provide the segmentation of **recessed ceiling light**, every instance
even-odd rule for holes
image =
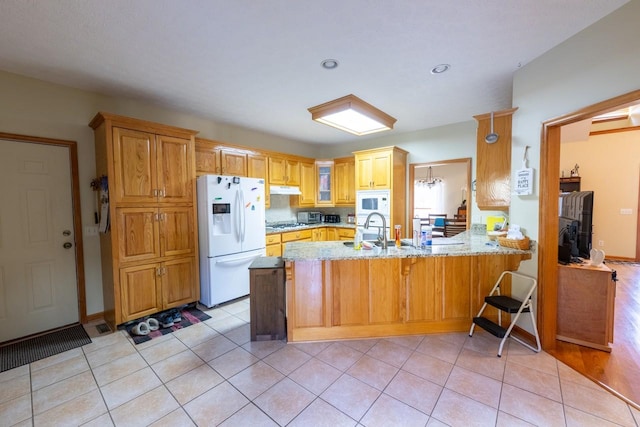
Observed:
[[[431,69],[431,74],[440,74],[445,72],[449,70],[450,69],[450,65],[448,64],[441,64],[437,65]]]
[[[324,68],[329,70],[337,68],[339,64],[337,60],[333,59],[326,59],[321,62],[321,66]]]

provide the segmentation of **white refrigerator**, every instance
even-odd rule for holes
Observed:
[[[200,302],[208,308],[249,294],[249,265],[257,258],[265,255],[266,240],[265,235],[265,205],[264,201],[265,187],[263,179],[217,175],[202,175],[197,180],[197,190],[200,260]]]

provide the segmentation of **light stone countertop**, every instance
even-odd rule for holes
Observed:
[[[338,223],[326,223],[322,222],[324,223],[307,224],[294,227],[280,228],[274,228],[269,225],[265,226],[265,234],[271,234],[295,231],[325,227],[329,227],[346,228],[355,229],[355,224],[351,223],[342,222]]]
[[[434,238],[432,246],[424,250],[411,246],[411,239],[403,239],[402,243],[408,245],[396,248],[394,242],[390,241],[386,251],[377,246],[369,250],[364,249],[356,250],[351,246],[345,245],[345,241],[289,242],[281,258],[286,261],[307,260],[341,260],[383,258],[398,258],[444,256],[470,256],[516,254],[532,254],[533,250],[521,250],[499,246],[496,242],[489,240],[486,234],[474,234],[467,231],[450,238]],[[532,249],[536,242],[532,242]]]

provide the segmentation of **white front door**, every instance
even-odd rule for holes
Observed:
[[[68,147],[43,144],[0,140],[0,343],[9,340],[74,323],[79,321],[74,233],[69,151]]]

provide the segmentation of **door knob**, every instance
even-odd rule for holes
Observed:
[[[73,246],[72,243],[68,242],[65,242],[63,245],[64,248],[67,249],[71,248]]]

